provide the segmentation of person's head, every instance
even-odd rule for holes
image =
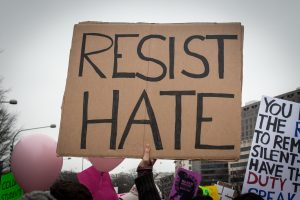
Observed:
[[[49,192],[50,191],[32,191],[32,192],[24,194],[21,198],[20,200],[55,200],[57,199],[53,197]]]
[[[253,193],[246,193],[242,194],[234,198],[234,200],[263,200],[263,198],[257,194]]]
[[[82,184],[74,182],[68,181],[64,181],[60,180],[55,183],[50,187],[50,191],[51,195],[55,197],[58,200],[93,200],[92,195],[88,189],[87,187]]]

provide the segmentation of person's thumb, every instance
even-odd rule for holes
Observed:
[[[143,161],[145,161],[149,162],[150,160],[150,146],[151,145],[147,144],[145,146],[144,152]]]

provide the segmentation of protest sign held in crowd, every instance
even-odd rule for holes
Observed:
[[[84,156],[133,157],[139,158],[143,153],[143,144],[149,143],[153,148],[152,157],[170,159],[217,159],[234,160],[239,157],[241,105],[242,61],[243,33],[243,26],[239,23],[193,23],[171,24],[123,23],[109,23],[83,22],[75,25],[67,80],[62,108],[62,114],[57,154],[67,156]]]
[[[256,193],[266,199],[272,199],[295,200],[300,198],[300,186],[299,182],[300,178],[300,170],[299,166],[300,158],[300,142],[298,134],[299,130],[298,126],[299,122],[300,104],[283,100],[264,96],[261,101],[255,129],[246,173],[243,186],[243,193],[250,192]]]

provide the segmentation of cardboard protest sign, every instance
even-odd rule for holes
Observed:
[[[200,184],[201,179],[201,175],[197,173],[183,168],[179,168],[176,172],[176,176],[174,180],[172,188],[170,194],[169,199],[172,200],[190,199],[197,194],[199,184]]]
[[[275,98],[266,97],[264,96],[261,101],[258,115],[256,123],[255,130],[245,177],[243,187],[243,193],[250,192],[257,193],[265,199],[295,200],[300,199],[300,164],[300,145],[299,126],[298,126],[300,119],[300,104]]]
[[[0,199],[6,200],[7,199],[14,200],[18,200],[23,194],[24,193],[22,189],[15,180],[14,177],[14,175],[10,172],[11,173],[4,174],[1,176],[0,195]]]
[[[223,23],[150,24],[142,23],[105,23],[87,22],[75,25],[69,64],[68,74],[62,107],[62,112],[57,153],[62,156],[142,157],[145,143],[151,144],[151,156],[155,158],[178,159],[212,159],[233,160],[239,157],[241,106],[243,28],[240,23]]]

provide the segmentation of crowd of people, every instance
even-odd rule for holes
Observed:
[[[92,200],[93,198],[92,194],[86,186],[78,182],[63,180],[59,180],[51,186],[49,191],[35,191],[25,194],[20,200]],[[165,198],[161,196],[155,183],[153,175],[152,170],[155,160],[150,160],[150,149],[149,145],[146,145],[144,152],[143,158],[137,168],[137,172],[138,176],[135,180],[136,192],[139,200],[161,200]],[[191,195],[187,193],[181,193],[179,197],[174,197],[166,198],[172,200],[178,199],[185,200],[214,200],[210,195],[204,194],[200,187],[195,195]],[[256,194],[252,193],[247,193],[236,196],[233,200],[263,200],[263,198]],[[127,200],[126,197],[119,197],[119,200]],[[116,200],[114,196],[110,200]]]

